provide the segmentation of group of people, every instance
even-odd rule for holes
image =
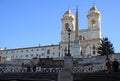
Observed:
[[[119,63],[115,57],[113,62],[112,63],[109,59],[106,63],[107,73],[110,73],[113,69],[114,72],[118,72],[119,68]]]
[[[32,72],[30,71],[35,72],[36,70],[36,65],[32,65],[31,67],[28,63],[27,68],[27,72]]]

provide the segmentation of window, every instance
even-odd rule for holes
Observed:
[[[60,51],[58,56],[60,57]]]
[[[92,48],[93,48],[93,54],[96,54],[95,50],[96,48],[94,44]]]
[[[12,50],[11,53],[14,53]]]
[[[28,52],[28,50],[25,51]]]
[[[81,50],[81,55],[83,55],[83,52]]]
[[[36,49],[36,51],[39,51],[39,49]]]
[[[17,51],[16,51],[17,53],[19,52]]]
[[[93,50],[93,54],[96,54],[95,50]]]
[[[96,22],[93,18],[91,21],[92,28],[95,28],[96,26]]]
[[[55,55],[54,51],[53,54],[54,55]]]
[[[55,49],[55,47],[52,48]]]
[[[50,54],[50,50],[48,48],[47,53],[48,54]]]
[[[69,24],[67,22],[65,25],[65,30],[67,31],[69,27]]]
[[[25,56],[28,57],[28,55]]]
[[[31,57],[33,57],[33,54],[31,54]]]
[[[23,52],[23,50],[20,51]]]
[[[36,54],[36,58],[38,55],[39,54]]]
[[[41,55],[44,56],[43,52]]]

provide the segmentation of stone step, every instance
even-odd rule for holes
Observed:
[[[105,71],[101,72],[89,73],[75,74],[74,75],[74,81],[120,81],[120,72],[115,73],[113,72],[109,73],[105,73],[107,72]]]
[[[32,72],[34,73],[30,72],[25,72],[27,73],[6,73],[0,74],[0,80],[5,81],[15,80],[22,81],[51,81],[49,80],[57,81],[58,79],[58,74],[56,73],[42,73]],[[86,73],[78,73],[80,74],[76,73],[78,74],[73,74],[74,81],[120,81],[120,72],[115,73],[113,72],[112,72],[108,74],[107,75],[106,71],[102,71],[102,72]]]

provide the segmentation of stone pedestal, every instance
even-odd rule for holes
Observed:
[[[73,77],[72,73],[66,72],[60,72],[58,75],[58,81],[73,81]]]
[[[58,81],[73,81],[73,76],[71,71],[73,63],[73,60],[71,56],[65,56],[64,59],[64,63],[63,72],[60,72],[58,75]]]

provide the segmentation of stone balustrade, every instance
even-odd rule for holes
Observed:
[[[77,67],[73,67],[72,72],[75,73],[80,73],[87,72],[85,73],[91,72],[95,72],[105,70],[106,68],[104,64],[96,64],[92,65],[85,66]]]
[[[72,73],[81,73],[86,72],[86,73],[90,72],[94,72],[101,71],[106,69],[105,64],[92,64],[94,65],[83,66],[73,67],[72,69]],[[19,66],[0,66],[0,73],[14,72],[27,72],[27,67],[23,67],[23,68]],[[58,72],[56,73],[61,72],[62,72],[63,68],[46,68],[36,67],[36,71],[35,72]],[[34,72],[32,69],[31,67],[30,72]]]

